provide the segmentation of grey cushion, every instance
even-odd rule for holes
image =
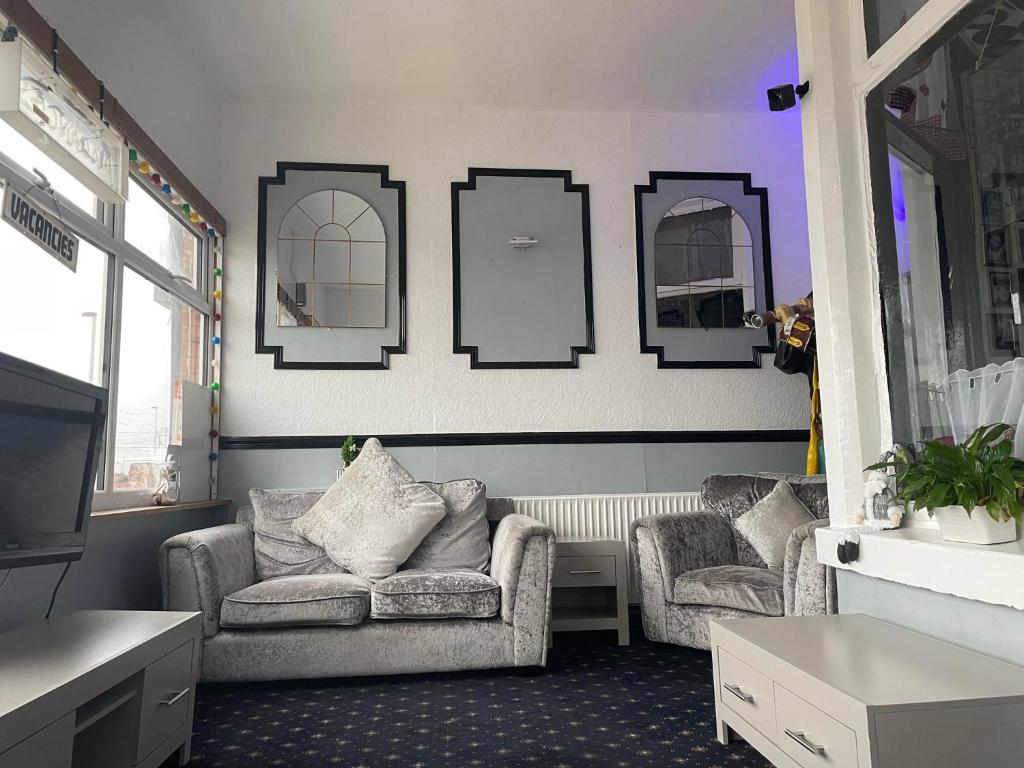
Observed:
[[[735,524],[737,530],[747,541],[769,568],[781,569],[785,563],[786,545],[792,532],[801,525],[815,521],[814,517],[796,495],[791,485],[785,481],[779,481],[769,494],[756,503],[750,510],[736,519]]]
[[[673,603],[684,605],[703,605],[729,608],[771,616],[782,616],[784,611],[783,576],[781,572],[750,566],[722,565],[687,572],[674,580]]]
[[[335,573],[329,574],[284,576],[260,582],[226,596],[222,603],[220,621],[222,627],[252,629],[289,626],[331,625],[357,625],[367,616],[369,609],[370,582],[352,574]]]
[[[444,500],[424,485],[416,482],[383,448],[378,440],[370,438],[364,444],[358,457],[303,517],[298,518],[292,523],[294,531],[324,549],[333,561],[347,570],[371,580],[383,579],[392,574],[406,561],[446,512]]]
[[[252,489],[249,494],[253,509],[253,527],[255,535],[255,561],[257,578],[261,580],[283,576],[294,575],[344,572],[343,568],[332,561],[323,549],[301,536],[292,529],[292,522],[306,513],[324,495],[322,490],[310,491],[272,490]]]
[[[488,576],[472,569],[457,568],[453,569],[414,569],[399,572],[373,585],[371,596],[371,617],[378,619],[450,618],[488,618],[496,615],[500,606],[500,588],[497,582]]]
[[[446,515],[424,539],[406,562],[403,568],[449,568],[462,567],[486,572],[490,558],[489,528],[487,521],[486,485],[478,480],[466,479],[442,483],[424,482],[423,484],[439,495],[445,501]]]

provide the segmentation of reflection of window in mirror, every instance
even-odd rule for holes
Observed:
[[[311,194],[298,201],[285,216],[278,233],[277,322],[278,326],[343,327],[386,327],[386,237],[381,219],[369,204],[357,196],[340,190],[323,190]]]
[[[1002,421],[1024,428],[1024,368],[1020,301],[1024,271],[1024,61],[1024,12],[998,2],[978,2],[971,6],[867,96],[867,107],[878,262],[885,307],[889,382],[894,438],[900,442],[944,438],[963,440],[978,425]],[[1024,451],[1024,430],[1017,429],[1017,452]]]
[[[743,326],[742,312],[755,305],[753,249],[750,231],[743,219],[731,206],[716,199],[700,196],[680,201],[665,214],[658,225],[654,239],[658,326],[689,328],[737,328]]]

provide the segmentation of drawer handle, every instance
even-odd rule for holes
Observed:
[[[784,730],[785,734],[809,752],[816,755],[823,755],[825,752],[825,747],[814,743],[807,739],[803,732],[795,731],[788,729]]]
[[[728,691],[743,701],[750,703],[752,703],[754,699],[752,695],[744,692],[739,686],[727,683],[723,683],[723,687]]]
[[[602,572],[599,570],[570,570],[568,575],[586,575],[599,574]]]
[[[186,688],[172,696],[170,699],[165,700],[158,703],[159,706],[163,706],[170,707],[172,706],[188,693],[190,689]]]

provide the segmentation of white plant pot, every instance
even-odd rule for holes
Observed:
[[[998,522],[992,518],[984,507],[977,505],[969,516],[964,507],[956,505],[937,508],[933,510],[944,539],[951,541],[980,544],[995,544],[1015,541],[1018,537],[1017,526],[1013,519]]]

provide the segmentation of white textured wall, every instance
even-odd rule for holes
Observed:
[[[806,379],[779,374],[766,357],[762,370],[658,370],[655,356],[639,353],[632,185],[646,182],[648,170],[752,171],[754,183],[769,187],[776,300],[807,294],[810,283],[799,121],[797,115],[469,111],[361,108],[247,102],[225,106],[218,166],[223,174],[211,194],[229,221],[225,282],[223,435],[526,431],[762,429],[806,427]],[[272,356],[254,354],[257,177],[273,174],[278,160],[389,164],[392,177],[407,181],[408,354],[392,356],[389,371],[274,371]],[[468,356],[452,354],[450,181],[463,180],[469,165],[572,169],[574,181],[590,184],[595,322],[597,355],[582,355],[577,370],[470,370]]]

